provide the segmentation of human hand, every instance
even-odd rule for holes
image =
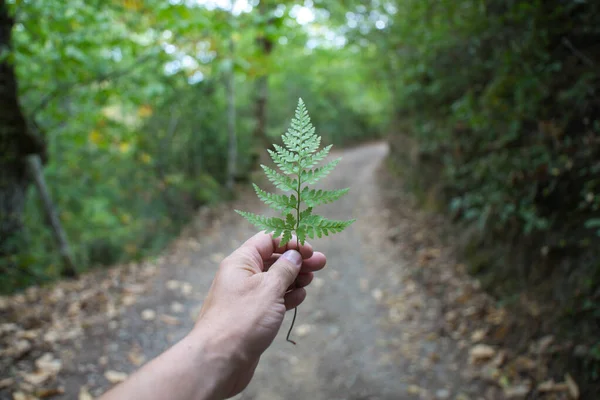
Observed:
[[[261,355],[271,344],[280,328],[286,311],[294,308],[303,302],[306,296],[305,288],[313,279],[313,272],[322,269],[327,261],[321,252],[314,252],[309,244],[302,245],[298,248],[294,239],[283,248],[279,246],[279,239],[264,233],[260,233],[251,238],[222,262],[204,303],[192,335],[199,335],[199,340],[208,341],[211,348],[219,348],[224,357],[232,357],[230,363],[233,367],[226,372],[227,379],[223,381],[224,395],[230,397],[242,391],[250,382]]]

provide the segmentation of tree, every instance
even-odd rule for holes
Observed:
[[[256,81],[255,110],[255,117],[256,123],[253,135],[255,142],[263,147],[268,145],[268,141],[266,133],[267,119],[268,83],[269,75],[267,69],[264,65]],[[263,64],[267,64],[274,47],[274,42],[272,37],[272,33],[274,26],[275,17],[271,15],[271,11],[266,0],[261,0],[258,6],[258,14],[259,28],[256,39],[256,44],[260,57],[263,61]]]
[[[11,40],[14,21],[9,12],[5,0],[0,0],[0,129],[0,258],[12,253],[14,246],[9,243],[10,239],[14,238],[21,228],[25,194],[30,181],[25,160],[28,155],[35,154],[43,155],[45,160],[46,147],[43,140],[33,132],[33,127],[28,124],[20,105],[18,93],[18,87],[11,52],[12,45]]]

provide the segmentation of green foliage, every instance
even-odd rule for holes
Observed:
[[[316,134],[303,101],[299,99],[297,107],[289,129],[282,137],[285,148],[274,144],[275,151],[268,150],[273,161],[284,174],[279,173],[262,165],[268,179],[277,187],[285,191],[292,192],[290,196],[283,194],[274,194],[264,191],[254,184],[254,188],[259,198],[266,204],[281,213],[282,217],[267,217],[247,212],[235,210],[254,225],[268,233],[273,233],[275,237],[281,236],[281,245],[285,246],[295,234],[302,245],[306,239],[341,232],[355,220],[345,221],[330,220],[320,216],[312,214],[313,207],[335,201],[348,192],[348,189],[336,190],[331,191],[310,189],[307,185],[318,181],[332,171],[339,161],[338,159],[329,162],[321,167],[313,168],[319,163],[325,159],[329,153],[331,145],[319,150],[321,137]],[[308,207],[302,209],[303,202]]]
[[[380,136],[385,124],[385,92],[379,84],[366,85],[365,65],[350,47],[329,48],[325,39],[318,46],[306,46],[314,37],[311,29],[296,22],[290,2],[266,3],[266,12],[259,13],[257,7],[232,15],[224,8],[164,0],[98,1],[75,0],[66,2],[50,0],[7,1],[15,22],[12,32],[13,52],[1,55],[15,64],[20,100],[25,115],[47,143],[48,158],[44,168],[45,177],[80,272],[95,266],[136,260],[159,252],[187,223],[199,206],[217,202],[231,195],[224,190],[229,143],[227,136],[227,99],[223,79],[228,71],[234,70],[238,168],[237,182],[243,182],[261,155],[254,149],[265,147],[254,138],[256,80],[268,76],[268,90],[266,131],[273,134],[285,130],[288,110],[295,105],[299,93],[316,106],[312,116],[331,144],[351,144]],[[26,199],[22,233],[13,240],[22,251],[0,259],[0,291],[10,291],[61,277],[62,265],[53,236],[46,222],[36,191],[31,186]],[[312,155],[314,163],[301,178],[303,182],[314,183],[334,167],[312,168],[327,155],[328,147]],[[264,169],[280,190],[296,191],[297,182],[291,176]],[[257,37],[267,36],[275,45],[270,57],[260,50]],[[327,200],[317,191],[306,194],[314,204]],[[327,18],[319,18],[313,25],[329,26]],[[230,52],[230,38],[235,44],[235,53]]]

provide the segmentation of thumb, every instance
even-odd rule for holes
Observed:
[[[270,267],[267,273],[272,276],[272,279],[276,279],[280,284],[282,292],[285,292],[289,286],[293,284],[300,271],[303,259],[300,253],[295,250],[288,250]]]

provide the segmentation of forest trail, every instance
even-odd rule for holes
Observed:
[[[384,143],[375,143],[337,152],[343,159],[337,168],[322,184],[329,188],[351,187],[350,193],[334,205],[322,207],[322,214],[332,218],[346,219],[351,217],[359,219],[350,229],[336,236],[312,241],[313,246],[327,255],[329,263],[308,289],[308,298],[301,306],[292,336],[299,344],[294,347],[284,340],[293,314],[288,313],[280,334],[262,359],[252,383],[238,398],[252,400],[307,399],[380,399],[475,399],[483,395],[484,387],[470,376],[464,348],[444,332],[444,303],[413,279],[416,258],[399,258],[400,251],[408,245],[402,238],[422,235],[426,227],[418,226],[418,211],[408,208],[396,215],[400,222],[390,223],[390,210],[385,206],[384,193],[392,189],[378,178],[389,147]],[[23,305],[30,299],[39,305],[53,298],[70,299],[68,307],[53,312],[51,326],[44,328],[43,349],[62,361],[56,383],[64,389],[64,398],[77,398],[78,394],[99,394],[143,363],[161,352],[189,331],[220,260],[256,231],[233,211],[234,207],[259,212],[266,212],[249,192],[234,204],[228,204],[210,225],[183,237],[157,260],[90,274],[76,283],[66,283],[24,295]],[[44,351],[33,351],[10,368],[26,370]],[[414,249],[405,254],[420,254],[421,264],[439,256],[439,249],[428,250],[429,255]]]

